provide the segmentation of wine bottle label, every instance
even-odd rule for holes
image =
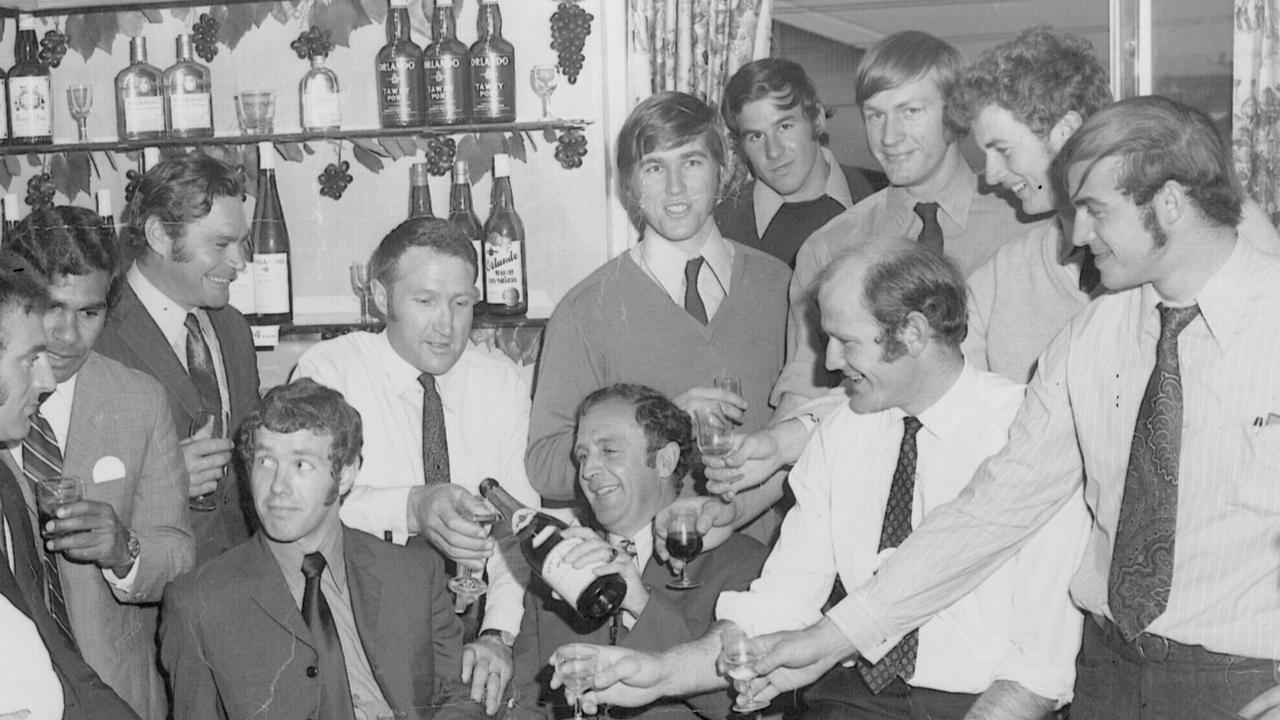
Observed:
[[[254,288],[255,302],[258,314],[280,314],[290,312],[289,273],[289,257],[287,253],[257,253],[254,257]]]
[[[506,235],[495,232],[489,235],[484,250],[484,274],[487,302],[491,305],[517,306],[522,301],[526,286],[524,276],[521,243]]]
[[[304,96],[302,124],[304,128],[332,128],[341,125],[339,95],[327,89],[312,89]]]
[[[466,112],[465,103],[467,88],[465,58],[456,56],[429,58],[424,59],[426,71],[426,89],[428,101],[428,118],[433,123],[455,123],[465,119]]]
[[[410,58],[396,58],[392,60],[377,63],[382,123],[391,126],[404,126],[421,124],[422,120],[421,70],[417,60]]]
[[[513,534],[517,534],[534,519],[536,515],[536,511],[530,508],[519,508],[513,512],[510,521]],[[533,539],[533,547],[539,547],[546,539],[546,535],[554,528],[544,528],[544,531]]]
[[[565,561],[565,557],[574,547],[583,542],[582,538],[561,537],[561,541],[549,551],[543,564],[541,575],[545,582],[572,606],[576,606],[578,600],[583,591],[597,578],[594,572],[595,565],[582,568],[575,568],[572,563]]]
[[[158,95],[135,95],[123,97],[123,107],[126,132],[131,134],[136,133],[163,132],[164,128],[164,114],[162,97]]]
[[[503,54],[492,54],[471,57],[471,68],[473,92],[472,96],[473,114],[476,119],[498,119],[515,118],[515,101],[514,62],[511,56]]]
[[[175,130],[187,130],[208,129],[212,128],[211,95],[206,92],[191,92],[187,93],[175,93],[170,96],[171,127]]]
[[[257,313],[255,298],[255,283],[254,274],[255,262],[249,262],[243,271],[239,272],[235,280],[229,286],[229,303],[244,315],[253,315]]]
[[[46,76],[9,77],[9,101],[13,135],[17,137],[43,137],[52,135],[52,117],[50,97],[50,78]]]

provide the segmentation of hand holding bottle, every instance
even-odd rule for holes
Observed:
[[[644,611],[649,599],[649,594],[641,578],[640,568],[630,555],[611,545],[592,530],[585,527],[571,527],[561,532],[565,538],[581,538],[582,542],[565,554],[565,562],[579,569],[590,569],[598,577],[615,573],[621,576],[626,583],[627,593],[620,605],[634,616],[638,616]]]

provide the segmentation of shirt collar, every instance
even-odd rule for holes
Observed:
[[[763,236],[775,215],[785,202],[783,198],[767,184],[757,179],[753,186],[753,198],[757,236]],[[820,151],[828,166],[828,174],[823,194],[834,199],[847,209],[853,205],[852,196],[844,172],[833,153],[827,147],[821,147]]]
[[[168,297],[147,278],[135,263],[127,272],[126,279],[141,304],[155,322],[170,345],[176,345],[185,330],[185,321],[188,311]]]
[[[330,573],[337,587],[345,593],[347,586],[342,526],[340,522],[331,522],[320,542],[318,550],[324,557],[326,562],[326,571]],[[290,587],[302,588],[306,584],[301,569],[306,552],[296,543],[280,543],[273,540],[264,533],[263,540],[281,568]]]
[[[946,439],[965,426],[967,417],[971,417],[971,410],[977,379],[977,370],[966,360],[957,379],[940,398],[917,416],[923,427],[938,439]]]
[[[935,197],[925,200],[914,198],[906,188],[899,186],[890,186],[885,200],[888,208],[909,223],[914,217],[914,207],[919,202],[937,202],[940,206],[940,210],[961,228],[965,228],[971,205],[978,188],[977,176],[962,159],[950,178]]]
[[[1262,254],[1247,241],[1237,237],[1232,251],[1223,265],[1204,285],[1191,303],[1199,306],[1201,315],[1219,349],[1226,351],[1243,317],[1241,309],[1251,307],[1250,297],[1256,290],[1251,270],[1266,262]],[[1159,338],[1160,323],[1157,305],[1164,301],[1152,284],[1146,283],[1140,289],[1140,304],[1141,312],[1136,328],[1136,339],[1140,344],[1147,334]]]
[[[691,255],[686,254],[669,241],[646,228],[645,239],[638,247],[644,265],[662,288],[678,303],[683,303],[683,292],[685,264],[700,254],[727,296],[729,292],[733,261],[732,250],[713,222],[708,238],[697,254]]]

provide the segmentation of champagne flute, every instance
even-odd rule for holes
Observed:
[[[560,647],[556,652],[558,661],[557,668],[564,685],[566,699],[571,699],[574,709],[574,720],[582,720],[581,695],[592,687],[593,680],[598,664],[598,650],[590,645],[575,643]]]
[[[749,683],[759,675],[754,669],[754,663],[763,655],[754,646],[751,641],[741,629],[735,626],[727,629],[721,633],[722,649],[720,657],[720,664],[726,676],[732,681],[738,696],[732,710],[738,713],[752,713],[767,707],[769,703],[757,700],[751,696]]]
[[[367,263],[359,262],[351,264],[349,270],[352,289],[359,299],[362,325],[372,323],[371,308],[371,299],[372,289],[370,284]]]
[[[215,437],[217,432],[216,415],[211,411],[203,408],[196,412],[190,425],[189,436],[194,437],[208,428],[209,430],[207,437]],[[188,505],[191,510],[199,512],[211,512],[217,509],[217,505],[212,497],[212,493],[208,493],[195,497],[189,498]]]
[[[92,107],[93,99],[92,86],[85,84],[76,84],[67,88],[68,108],[72,118],[77,122],[79,142],[85,142],[89,140],[87,130],[87,118]]]
[[[679,578],[667,583],[666,588],[680,590],[694,589],[701,586],[700,582],[692,581],[687,578],[687,566],[701,551],[703,544],[703,536],[697,529],[698,513],[691,508],[678,508],[670,511],[668,515],[668,529],[666,541],[666,548],[671,557],[682,561]]]
[[[549,98],[558,85],[558,71],[556,65],[536,65],[531,69],[530,80],[531,86],[536,95],[542,100],[542,119],[546,120],[552,118],[549,112]]]
[[[481,577],[482,571],[478,571],[464,565],[459,564],[457,574],[448,581],[448,587],[455,595],[455,613],[461,614],[476,600],[487,592],[487,584]],[[492,526],[498,516],[495,512],[487,509],[479,510],[459,509],[460,514],[465,518],[480,525],[487,533],[491,531]]]

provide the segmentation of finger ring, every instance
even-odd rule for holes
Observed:
[[[611,554],[609,559],[609,563],[610,562],[616,561],[619,556],[619,552],[617,548],[611,548]]]

